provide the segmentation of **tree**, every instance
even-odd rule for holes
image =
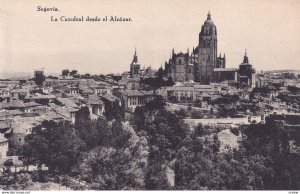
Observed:
[[[84,128],[84,126],[88,124],[90,120],[90,114],[89,110],[87,106],[83,106],[85,107],[81,107],[80,110],[76,112],[75,117],[75,126],[78,128]]]
[[[158,79],[162,80],[164,76],[164,71],[162,67],[160,67],[156,73],[158,78]]]
[[[30,174],[24,173],[15,174],[9,173],[7,173],[1,176],[0,177],[0,190],[23,190],[27,189],[32,185],[33,185]]]
[[[186,112],[182,107],[179,111],[175,110],[175,112],[178,116],[180,118],[185,118],[186,116]]]
[[[77,74],[79,72],[77,70],[73,70],[70,72],[70,76],[73,76]]]
[[[125,109],[122,105],[121,107],[118,102],[114,101],[115,102],[105,102],[105,115],[106,119],[110,121],[114,119],[121,121],[124,121],[125,117]]]
[[[98,146],[104,145],[108,145],[112,138],[112,133],[110,128],[105,120],[99,117],[97,121],[91,121],[87,120],[86,122],[81,125],[76,127],[76,132],[77,130],[79,138],[84,142],[87,147],[87,149],[92,149]]]
[[[35,71],[34,82],[35,80],[36,85],[42,86],[44,81],[45,81],[45,79],[44,72],[42,71]]]
[[[203,144],[202,140],[196,137],[194,137],[193,140],[193,147],[194,157],[197,158],[197,154],[202,152],[203,150]]]
[[[69,74],[69,70],[68,69],[64,69],[63,71],[62,69],[62,76],[68,76]]]
[[[85,155],[82,162],[79,167],[80,171],[80,175],[82,179],[88,182],[94,182],[93,186],[92,184],[93,189],[102,190],[134,189],[140,189],[144,187],[144,183],[140,181],[139,173],[143,172],[140,166],[134,164],[133,161],[134,159],[132,153],[129,148],[127,149],[118,150],[112,147],[104,147],[100,146],[102,147],[97,147]],[[136,150],[139,147],[135,147]]]
[[[85,146],[81,139],[79,139],[75,129],[71,125],[67,123],[56,123],[53,121],[45,121],[40,125],[33,128],[32,134],[29,134],[25,139],[26,145],[28,148],[23,147],[25,151],[25,149],[31,149],[31,152],[24,152],[25,158],[33,157],[40,165],[45,164],[52,172],[56,171],[61,172],[69,172],[72,166],[76,165],[79,159],[81,153],[85,148]]]
[[[130,137],[130,133],[124,129],[124,128],[121,122],[117,120],[115,121],[114,121],[111,128],[112,132],[112,136],[111,143],[112,141],[112,146],[117,149],[120,149],[124,147],[128,141]]]
[[[214,134],[213,136],[213,140],[212,149],[214,153],[219,152],[220,144],[220,142],[218,138],[217,134]]]
[[[157,109],[164,109],[165,104],[166,104],[164,99],[162,98],[164,97],[159,96],[155,96],[154,99],[145,104],[145,108],[150,111]]]

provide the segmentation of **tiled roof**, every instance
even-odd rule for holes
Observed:
[[[56,100],[62,104],[67,107],[73,107],[77,108],[78,106],[78,105],[74,103],[71,99],[67,98],[60,98],[59,96]]]
[[[89,98],[82,100],[87,104],[92,104],[96,105],[103,104],[103,101],[97,96],[93,96]]]
[[[102,96],[101,97],[107,100],[113,102],[111,101],[121,100],[119,98],[113,95],[109,94],[106,94]]]
[[[3,112],[0,112],[0,117],[3,117],[1,118],[5,117],[14,116],[23,114],[24,113],[18,110],[7,110]]]
[[[14,89],[10,91],[13,93],[26,93],[29,91],[25,89]]]
[[[14,101],[4,103],[6,102],[4,102],[0,103],[0,108],[6,109],[7,108],[24,108],[25,106],[23,102],[18,100],[14,100]]]
[[[34,95],[26,96],[25,99],[54,99],[57,97],[54,95],[47,95],[38,94]]]
[[[122,94],[126,96],[144,96],[144,94],[137,90],[124,90],[120,92],[122,93]]]
[[[211,89],[213,87],[209,85],[194,85],[195,88],[207,89]]]
[[[12,125],[13,133],[24,133],[24,134],[26,133],[26,129],[29,130],[27,129],[32,129],[35,125],[32,124],[34,123],[26,122],[18,122],[16,123],[15,123]]]
[[[154,92],[152,91],[140,90],[140,92],[146,95],[154,95]]]
[[[98,86],[94,86],[91,88],[96,89],[105,89],[109,88],[105,85],[96,85]]]
[[[217,72],[227,72],[229,71],[234,72],[238,70],[235,68],[215,68],[214,71]]]
[[[27,102],[29,103],[24,103],[25,107],[33,107],[40,106],[42,105],[35,102]]]

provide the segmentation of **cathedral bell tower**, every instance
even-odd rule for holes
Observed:
[[[140,64],[138,63],[138,59],[136,51],[136,50],[135,48],[135,52],[134,54],[132,63],[130,65],[130,78],[139,78],[140,76]]]
[[[211,19],[211,16],[210,11],[207,16],[207,19],[202,26],[201,31],[199,34],[198,57],[198,63],[196,64],[195,81],[199,82],[202,84],[206,84],[213,81],[213,78],[214,68],[216,68],[217,62],[217,30],[215,25]]]

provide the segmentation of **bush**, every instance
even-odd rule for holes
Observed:
[[[192,110],[191,115],[192,118],[195,119],[202,119],[203,117],[203,115],[200,111]]]
[[[180,111],[175,110],[175,114],[180,118],[185,118],[186,116],[186,111],[183,109],[178,110]]]
[[[39,182],[43,183],[48,182],[49,179],[48,174],[48,173],[44,171],[39,170],[37,171],[33,171],[31,175],[32,180],[35,182]]]
[[[237,128],[231,128],[230,130],[234,135],[238,136],[239,134],[239,129]]]

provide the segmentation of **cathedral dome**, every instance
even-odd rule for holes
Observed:
[[[204,23],[204,25],[208,25],[215,26],[214,22],[211,20],[211,16],[210,11],[207,16],[207,19]]]

